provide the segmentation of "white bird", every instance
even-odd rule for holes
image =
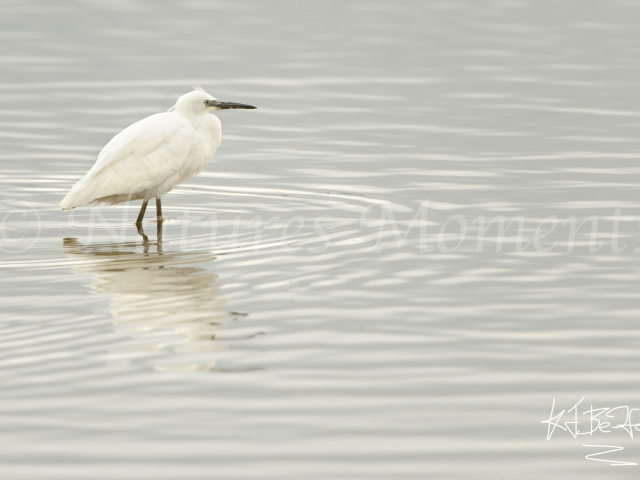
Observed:
[[[220,102],[200,88],[180,97],[170,111],[149,116],[131,125],[113,137],[101,151],[95,164],[71,189],[59,205],[65,212],[82,205],[113,204],[142,199],[143,203],[135,224],[141,225],[149,199],[156,198],[157,221],[162,222],[161,197],[179,184],[201,171],[212,158],[221,142],[221,121],[211,112],[226,109],[253,109],[257,107],[231,102]]]

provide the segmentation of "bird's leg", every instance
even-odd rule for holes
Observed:
[[[138,234],[142,237],[143,243],[142,241],[143,247],[143,249],[144,253],[148,253],[150,242],[149,244],[149,240],[147,236],[144,232],[141,224],[137,224],[137,230]]]
[[[137,233],[142,237],[144,242],[148,242],[148,238],[144,231],[142,227],[142,225],[137,225]]]
[[[163,224],[161,221],[157,222],[157,250],[158,254],[162,255],[163,254],[162,243]]]
[[[143,217],[144,217],[148,202],[148,200],[144,200],[146,201],[143,201],[139,214],[135,223],[139,226],[142,224]]]
[[[162,210],[161,205],[161,201],[160,197],[156,197],[156,208],[157,218],[157,222],[163,222]]]

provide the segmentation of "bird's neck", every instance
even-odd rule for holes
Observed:
[[[180,115],[187,119],[193,125],[196,130],[199,130],[199,125],[208,123],[208,117],[214,116],[210,114],[194,114],[191,109],[184,108],[180,109],[179,106],[172,110],[172,112]]]
[[[189,119],[196,131],[214,140],[218,145],[221,138],[221,123],[218,117],[212,114],[207,114],[205,115],[201,115],[195,116]]]
[[[183,105],[177,104],[177,105],[173,107],[170,111],[177,114],[181,115],[186,118],[190,120],[190,121],[200,115],[195,115],[193,111],[193,109]]]

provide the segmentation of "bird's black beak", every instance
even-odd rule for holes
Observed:
[[[256,107],[250,105],[232,102],[219,102],[215,105],[217,106],[221,109],[256,109]]]

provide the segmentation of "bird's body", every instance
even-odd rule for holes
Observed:
[[[212,158],[221,142],[222,134],[220,120],[210,112],[214,110],[237,108],[256,108],[251,106],[227,102],[219,102],[201,89],[181,96],[175,106],[167,112],[152,115],[131,125],[115,136],[101,151],[96,162],[86,175],[75,184],[59,205],[64,210],[70,210],[82,205],[114,204],[132,200],[143,200],[142,217],[147,202],[153,198],[158,199],[179,184],[202,170]]]

